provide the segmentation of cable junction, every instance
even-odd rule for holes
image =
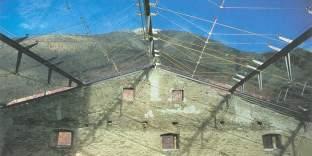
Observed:
[[[198,60],[197,62],[194,70],[191,77],[193,78],[195,73],[196,73],[198,66],[199,65],[202,58],[204,52],[207,46],[212,35],[212,33],[215,27],[217,20],[217,19],[216,17],[209,33],[208,34],[207,41],[206,39],[205,44],[202,50]]]
[[[255,36],[270,40],[275,41],[282,42],[282,41],[275,38],[264,35],[263,35],[260,33],[258,33],[247,30],[233,26],[221,23],[218,23],[217,21],[216,25],[223,26],[221,27],[227,28],[238,31],[250,34],[253,34]],[[214,22],[210,20],[202,18],[203,17],[200,17],[188,14],[181,12],[180,12],[173,10],[167,8],[157,7],[158,9],[175,14],[176,15],[180,15],[197,20],[210,23],[213,24]]]

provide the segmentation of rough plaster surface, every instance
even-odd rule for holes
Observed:
[[[166,109],[160,111],[163,113],[172,114],[176,113],[189,114],[199,114],[200,112],[200,110],[195,107],[197,106],[191,105],[189,106],[187,106],[183,108],[181,107],[176,108],[172,109]]]
[[[159,94],[160,94],[159,88],[160,86],[159,79],[159,75],[156,73],[154,72],[153,71],[149,77],[149,81],[151,85],[150,93],[151,101],[161,101]]]
[[[5,137],[7,134],[7,132],[9,128],[12,124],[12,120],[11,122],[10,118],[6,118],[3,114],[4,113],[0,112],[0,125],[1,123],[0,130],[0,156],[4,148],[5,142],[4,143]]]
[[[300,127],[294,138],[290,140],[300,122],[293,118],[282,115],[268,109],[253,105],[234,96],[228,97],[226,93],[179,77],[172,73],[158,69],[152,71],[147,80],[138,80],[142,72],[105,81],[92,86],[77,89],[71,92],[45,98],[28,104],[3,111],[6,121],[12,120],[11,124],[7,124],[6,128],[0,127],[0,146],[4,147],[0,156],[18,156],[23,155],[40,156],[44,155],[55,156],[163,156],[173,156],[178,155],[195,156],[269,156],[275,153],[263,151],[262,135],[273,132],[282,134],[282,141],[285,146],[290,142],[284,155],[297,156],[310,156],[312,144],[312,131],[310,122],[304,129]],[[71,149],[58,149],[53,146],[54,131],[59,128],[72,130],[74,134],[73,145]],[[169,133],[180,133],[180,150],[162,151],[160,134]],[[184,88],[185,97],[189,100],[180,103],[174,103],[168,100],[171,96],[169,91],[173,88]],[[135,102],[122,102],[122,87],[134,86],[136,93]],[[263,125],[258,125],[256,121],[261,121]],[[147,126],[143,126],[143,122],[147,122]],[[174,126],[172,122],[179,122]]]

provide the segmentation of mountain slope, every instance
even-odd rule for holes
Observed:
[[[26,41],[22,44],[28,45],[38,39],[39,45],[32,49],[35,53],[56,64],[65,71],[86,82],[107,77],[118,74],[118,73],[149,64],[150,60],[147,53],[148,49],[148,43],[142,39],[141,35],[130,32],[116,32],[108,34],[93,36],[78,36],[64,35],[40,36]],[[217,41],[211,41],[204,52],[197,69],[196,64],[204,46],[203,42],[205,39],[187,32],[169,31],[161,31],[156,42],[156,48],[161,50],[161,63],[171,69],[182,74],[206,81],[210,80],[233,85],[232,76],[236,73],[246,74],[251,71],[242,66],[248,64],[252,64],[252,59],[256,58],[263,61],[272,55],[272,53],[259,54],[244,52],[228,47]],[[15,68],[16,56],[16,51],[0,42],[1,51],[0,54],[0,80],[1,84],[0,91],[0,102],[4,103],[17,97],[21,97],[59,86],[66,86],[67,80],[55,73],[53,77],[53,83],[47,86],[47,69],[26,56],[23,59],[20,71],[20,75],[14,75],[7,72],[13,72]],[[257,83],[256,79],[250,81],[246,87],[250,91],[265,96],[276,96],[280,91],[282,86],[288,86],[287,82],[272,76],[273,74],[285,78],[287,75],[283,60],[281,60],[265,71],[264,84],[265,88],[263,92],[257,89]],[[312,73],[310,68],[312,64],[310,60],[312,57],[312,53],[301,49],[296,49],[292,54],[293,64],[293,69],[296,81],[303,82],[311,79]],[[296,91],[301,87],[295,85]],[[196,67],[196,72],[193,71]]]

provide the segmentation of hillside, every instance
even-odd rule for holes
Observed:
[[[76,77],[86,82],[103,79],[136,68],[149,64],[149,58],[147,54],[148,48],[148,43],[142,39],[142,36],[132,32],[115,32],[107,34],[94,36],[84,36],[62,35],[41,36],[33,38],[22,43],[26,45],[32,43],[37,40],[40,44],[32,49],[36,53],[45,58]],[[48,70],[44,67],[25,56],[22,62],[19,75],[11,74],[15,69],[15,64],[17,55],[16,51],[0,42],[1,53],[0,51],[0,83],[3,84],[0,88],[0,102],[5,103],[17,97],[21,97],[34,94],[49,88],[56,88],[56,86],[66,86],[67,80],[54,73],[51,86],[47,84],[47,76]],[[234,73],[239,73],[244,74],[250,71],[240,65],[252,64],[252,59],[256,58],[263,61],[269,58],[273,53],[271,52],[259,54],[244,52],[238,50],[224,45],[216,41],[211,41],[202,58],[194,77],[201,80],[206,81],[210,80],[222,83],[233,85],[232,77]],[[188,76],[192,75],[194,69],[204,43],[200,41],[205,39],[186,32],[168,31],[162,31],[158,36],[160,40],[156,44],[156,48],[161,50],[162,54],[161,59],[162,64],[172,70]],[[265,90],[260,93],[257,89],[257,83],[256,79],[247,85],[247,89],[265,96],[276,96],[280,91],[281,86],[288,85],[286,81],[282,81],[271,76],[271,72],[282,77],[287,77],[285,66],[283,60],[270,67],[266,72],[264,82]],[[293,64],[293,69],[296,81],[303,82],[311,79],[312,73],[310,68],[312,64],[312,53],[301,49],[296,49],[292,54]]]

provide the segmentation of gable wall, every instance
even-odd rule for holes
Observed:
[[[70,92],[46,98],[24,105],[2,111],[7,121],[12,121],[12,126],[8,126],[8,130],[4,136],[4,147],[1,155],[8,156],[30,155],[35,156],[47,155],[56,156],[66,155],[87,156],[118,155],[191,155],[197,156],[204,155],[228,156],[253,156],[272,155],[272,152],[264,152],[262,142],[262,135],[269,133],[278,133],[283,135],[283,144],[288,145],[284,155],[306,156],[312,146],[311,125],[304,126],[294,119],[244,101],[237,97],[229,95],[225,92],[181,78],[172,73],[157,69],[150,72],[141,72],[109,80],[87,87],[76,89]],[[72,130],[74,134],[74,146],[69,149],[57,149],[51,146],[52,138],[54,130],[59,128]],[[180,134],[180,150],[162,151],[160,135],[166,133],[175,133]],[[122,91],[124,87],[135,87],[135,102],[122,102]],[[172,89],[184,89],[184,100],[181,104],[172,101],[171,93]],[[148,121],[147,128],[142,127],[144,121]],[[295,130],[294,139],[289,139]],[[173,125],[172,122],[178,122],[178,125]],[[106,121],[112,121],[111,125]],[[261,121],[262,125],[256,123]]]

